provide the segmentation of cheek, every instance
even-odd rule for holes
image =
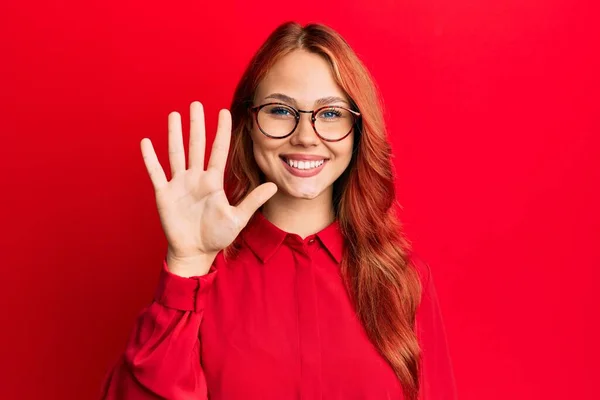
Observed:
[[[345,142],[339,143],[340,146],[335,150],[336,157],[344,163],[344,170],[348,165],[352,159],[353,145],[353,135],[352,137],[347,138]]]
[[[273,152],[277,149],[277,143],[270,140],[262,134],[253,129],[251,133],[253,153],[255,158],[256,162],[263,172],[264,174],[269,167],[273,160],[271,160]]]

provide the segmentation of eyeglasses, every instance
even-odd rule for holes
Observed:
[[[339,141],[345,138],[351,133],[354,126],[361,114],[359,112],[340,106],[325,106],[311,111],[303,110],[299,110],[283,103],[269,103],[252,107],[250,109],[254,115],[258,127],[261,132],[268,137],[278,139],[286,138],[292,134],[298,126],[300,119],[300,113],[311,113],[311,123],[314,131],[322,140],[333,142]]]

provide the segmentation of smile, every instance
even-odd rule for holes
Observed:
[[[299,177],[311,177],[317,175],[323,168],[326,163],[327,159],[307,160],[300,160],[288,159],[284,157],[279,157],[286,168],[286,170],[293,175]]]
[[[315,168],[320,166],[324,163],[325,159],[315,161],[301,160],[290,160],[292,159],[284,160],[291,167],[296,168],[302,170],[307,170]]]

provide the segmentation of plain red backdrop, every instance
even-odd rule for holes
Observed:
[[[167,113],[178,110],[188,128],[190,101],[201,100],[206,107],[211,144],[219,108],[228,107],[236,83],[254,51],[274,27],[286,20],[325,22],[344,35],[371,70],[383,95],[398,175],[398,190],[406,232],[417,250],[433,267],[441,299],[461,400],[598,399],[598,302],[600,220],[599,215],[599,38],[597,10],[581,2],[517,0],[483,2],[460,0],[245,2],[172,1],[165,4],[128,0],[116,2],[36,1],[3,2],[0,9],[2,172],[2,252],[0,356],[0,399],[94,399],[105,372],[123,349],[137,313],[151,300],[166,247],[139,147],[140,138],[150,137],[166,167]]]

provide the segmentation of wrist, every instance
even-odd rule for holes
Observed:
[[[166,261],[169,272],[179,276],[189,278],[189,277],[206,275],[209,271],[216,257],[217,253],[208,254],[200,253],[192,255],[182,256],[176,256],[169,250],[166,257]]]

